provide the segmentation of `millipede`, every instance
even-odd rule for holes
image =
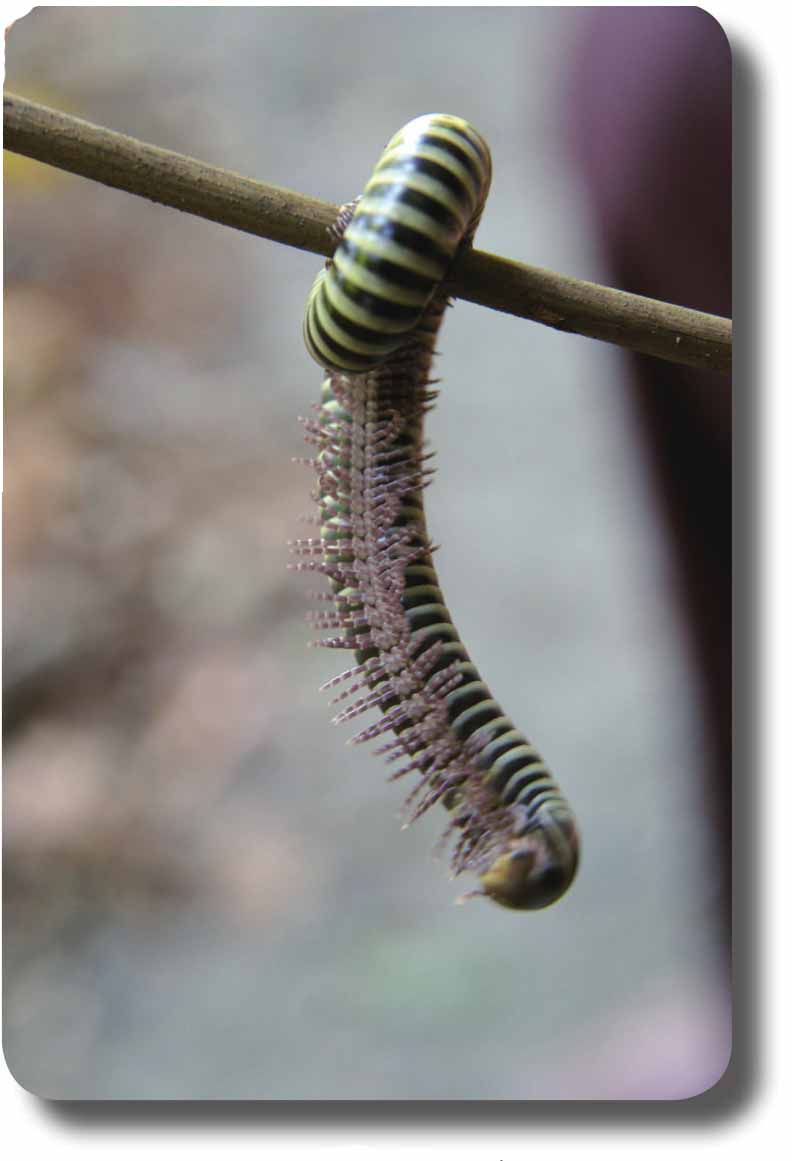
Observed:
[[[424,445],[424,419],[438,395],[430,375],[436,337],[449,297],[446,284],[452,261],[471,244],[490,188],[491,154],[482,136],[466,120],[446,114],[427,114],[411,121],[390,140],[360,198],[341,209],[333,231],[337,247],[310,289],[302,328],[308,351],[325,372],[315,417],[303,421],[316,475],[319,537],[294,540],[295,570],[321,573],[329,579],[329,591],[313,594],[321,608],[310,615],[318,631],[330,634],[314,643],[354,653],[354,664],[321,688],[336,689],[337,724],[377,710],[376,720],[355,734],[354,742],[376,741],[395,778],[415,777],[407,802],[411,821],[440,801],[450,813],[449,834],[456,834],[451,872],[473,871],[479,878],[479,894],[516,911],[541,909],[561,898],[575,877],[580,852],[574,814],[536,748],[505,713],[469,658],[447,609],[432,559],[436,550],[427,530],[421,494],[434,472]]]

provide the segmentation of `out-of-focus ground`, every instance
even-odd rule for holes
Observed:
[[[309,509],[310,473],[290,461],[305,452],[297,419],[317,399],[320,375],[301,346],[301,307],[319,261],[6,154],[5,729],[5,1055],[18,1081],[42,1095],[76,1099],[570,1099],[687,1097],[714,1084],[729,1059],[729,1007],[717,927],[718,884],[700,781],[707,757],[697,692],[671,598],[670,564],[631,417],[624,407],[622,356],[609,347],[458,303],[441,335],[443,392],[429,425],[439,469],[426,501],[444,588],[464,640],[501,702],[540,745],[576,808],[585,840],[580,877],[565,900],[545,913],[513,915],[479,901],[451,905],[470,882],[450,882],[433,849],[445,825],[442,816],[400,830],[402,787],[386,784],[382,763],[333,729],[318,685],[336,671],[338,656],[307,649],[306,585],[288,573],[286,544]],[[583,9],[415,9],[38,8],[8,34],[8,88],[215,164],[340,203],[359,192],[382,145],[401,123],[424,111],[466,115],[491,142],[496,177],[477,241],[482,248],[595,280],[606,278],[560,118]]]

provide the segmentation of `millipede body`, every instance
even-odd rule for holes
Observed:
[[[327,647],[354,651],[355,664],[326,685],[339,689],[337,723],[375,709],[379,716],[353,738],[359,742],[381,739],[378,750],[394,767],[393,778],[411,775],[416,779],[408,800],[415,818],[439,800],[450,811],[450,831],[457,834],[451,869],[478,873],[481,893],[509,908],[534,911],[556,901],[573,881],[580,846],[573,814],[537,750],[498,705],[463,647],[439,586],[421,496],[431,474],[423,438],[424,418],[436,396],[430,374],[435,339],[448,300],[443,285],[454,256],[471,242],[490,186],[491,162],[487,143],[465,120],[445,114],[430,114],[411,121],[389,142],[360,198],[341,212],[337,225],[338,247],[310,290],[303,326],[307,349],[325,371],[317,417],[304,422],[307,440],[315,446],[319,538],[294,541],[298,569],[326,574],[331,591],[316,595],[323,606],[313,617]]]

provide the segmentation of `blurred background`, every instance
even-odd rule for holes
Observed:
[[[317,687],[341,667],[330,652],[308,649],[307,588],[285,566],[313,485],[297,420],[318,397],[320,375],[301,345],[302,306],[320,260],[6,154],[5,345],[5,1056],[18,1082],[42,1096],[75,1099],[669,1099],[692,1096],[715,1084],[729,1061],[728,908],[728,384],[459,302],[441,333],[441,398],[428,424],[439,472],[426,498],[441,580],[462,637],[499,700],[544,752],[579,816],[584,845],[580,876],[566,898],[544,913],[513,915],[481,901],[452,906],[473,881],[448,882],[442,814],[401,830],[402,786],[387,784],[381,759],[345,744]],[[728,44],[701,9],[37,8],[7,35],[7,88],[178,152],[337,203],[357,195],[391,133],[417,113],[446,110],[467,117],[490,141],[495,176],[477,245],[511,258],[728,314]]]

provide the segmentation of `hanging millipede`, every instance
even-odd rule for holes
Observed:
[[[579,843],[573,814],[536,749],[503,712],[464,650],[445,603],[432,562],[433,547],[426,529],[421,493],[431,474],[423,444],[423,420],[436,395],[429,377],[435,339],[448,299],[443,285],[453,258],[471,242],[489,190],[492,160],[484,139],[465,121],[451,115],[431,114],[414,119],[390,140],[359,200],[342,209],[336,226],[337,248],[311,289],[303,322],[307,350],[326,371],[317,418],[305,421],[306,439],[315,446],[320,538],[295,541],[296,569],[317,571],[329,577],[331,592],[316,595],[328,611],[312,614],[317,627],[333,634],[318,644],[354,651],[356,664],[322,687],[346,686],[334,700],[345,705],[333,720],[343,723],[373,708],[381,715],[352,740],[362,742],[393,734],[377,751],[397,766],[393,778],[412,774],[418,778],[408,800],[415,818],[439,800],[451,811],[451,827],[458,836],[452,859],[452,871],[472,870],[480,876],[480,892],[506,907],[531,910],[547,906],[562,896],[576,875]]]

